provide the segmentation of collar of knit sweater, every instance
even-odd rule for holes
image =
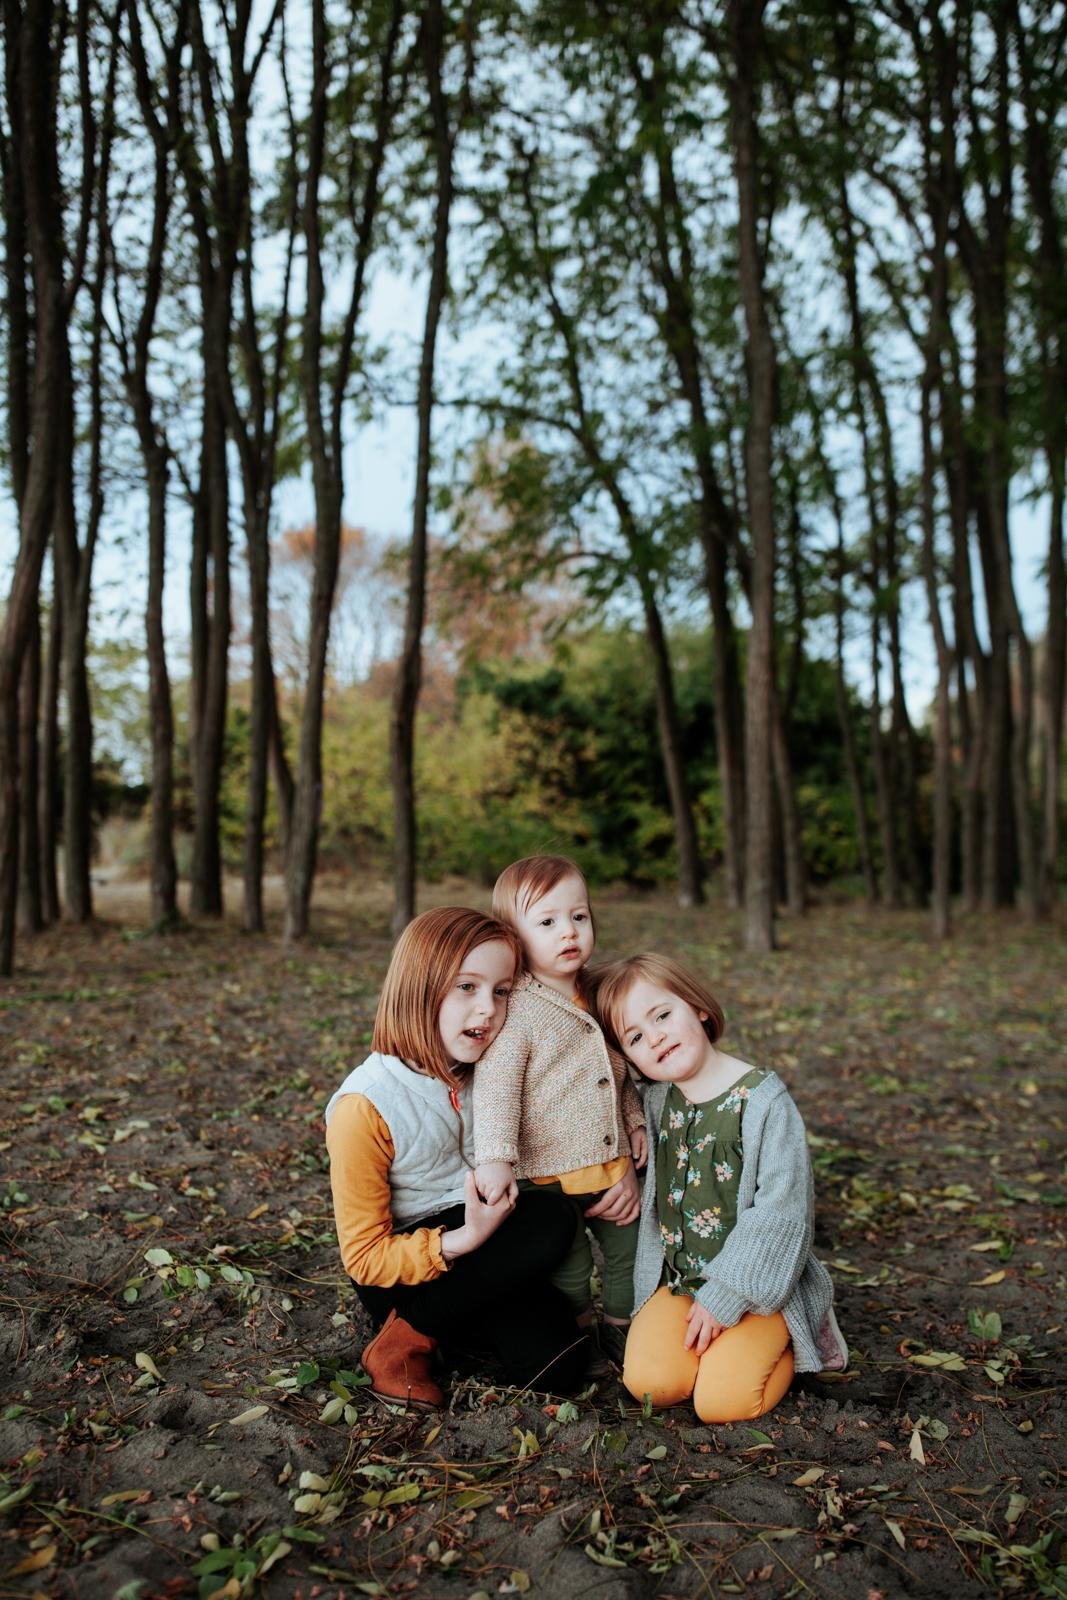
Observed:
[[[512,994],[527,993],[544,999],[571,1014],[587,1017],[589,1013],[582,1000],[568,998],[550,985],[544,983],[529,972],[523,972],[513,986]]]

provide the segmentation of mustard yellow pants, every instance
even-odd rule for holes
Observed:
[[[625,1349],[623,1384],[639,1403],[648,1394],[655,1408],[674,1406],[692,1398],[697,1416],[704,1422],[730,1422],[756,1418],[773,1409],[785,1395],[795,1371],[788,1329],[781,1312],[766,1317],[747,1312],[736,1325],[719,1334],[701,1357],[684,1347],[691,1298],[660,1287],[632,1320]]]

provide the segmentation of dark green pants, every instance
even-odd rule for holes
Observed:
[[[585,1209],[601,1197],[597,1194],[566,1195],[574,1205],[576,1226],[573,1244],[565,1258],[551,1275],[551,1282],[563,1292],[577,1316],[592,1309],[592,1278],[594,1262],[589,1232],[595,1236],[603,1257],[602,1299],[605,1314],[613,1319],[627,1320],[633,1309],[633,1272],[639,1222],[621,1225],[599,1218],[586,1218]],[[563,1193],[560,1183],[542,1184],[523,1179],[519,1185],[549,1193]]]

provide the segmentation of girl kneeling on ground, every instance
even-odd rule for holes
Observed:
[[[332,1189],[340,1253],[363,1304],[380,1329],[361,1356],[376,1396],[415,1405],[439,1405],[444,1397],[430,1370],[435,1348],[487,1347],[512,1384],[568,1393],[580,1384],[589,1348],[563,1297],[547,1281],[574,1241],[573,1211],[562,1197],[532,1193],[485,1203],[474,1185],[470,1117],[472,1068],[502,1026],[520,952],[513,931],[481,913],[463,908],[437,908],[416,918],[399,938],[381,992],[372,1040],[373,1053],[346,1078],[325,1109]]]
[[[814,1195],[803,1122],[783,1082],[770,1070],[751,1066],[717,1048],[724,1026],[723,1012],[707,988],[669,958],[646,953],[614,964],[596,975],[595,1005],[605,1027],[638,1072],[652,1083],[644,1106],[656,1165],[645,1185],[635,1266],[635,1312],[626,1347],[622,1382],[634,1397],[662,1408],[691,1398],[702,1422],[724,1422],[756,1418],[779,1404],[796,1372],[846,1367],[848,1352],[834,1315],[832,1281],[812,1252]]]

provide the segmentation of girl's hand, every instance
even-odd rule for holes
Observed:
[[[500,1161],[480,1164],[475,1168],[474,1177],[478,1193],[489,1205],[494,1205],[506,1194],[513,1204],[518,1193],[514,1172],[509,1163]]]
[[[622,1226],[634,1221],[640,1212],[640,1192],[632,1163],[628,1163],[625,1176],[603,1193],[593,1206],[587,1208],[585,1215],[610,1221]]]
[[[630,1136],[630,1148],[635,1168],[640,1169],[645,1167],[648,1157],[648,1147],[647,1130],[642,1127],[634,1130]]]
[[[462,1227],[444,1232],[441,1238],[442,1253],[447,1261],[474,1251],[490,1237],[514,1210],[514,1199],[506,1193],[495,1203],[489,1203],[479,1194],[474,1173],[468,1170],[464,1180],[464,1223]]]
[[[715,1338],[724,1331],[724,1326],[720,1323],[702,1306],[695,1299],[687,1315],[688,1327],[683,1348],[692,1349],[697,1356],[703,1355]]]

